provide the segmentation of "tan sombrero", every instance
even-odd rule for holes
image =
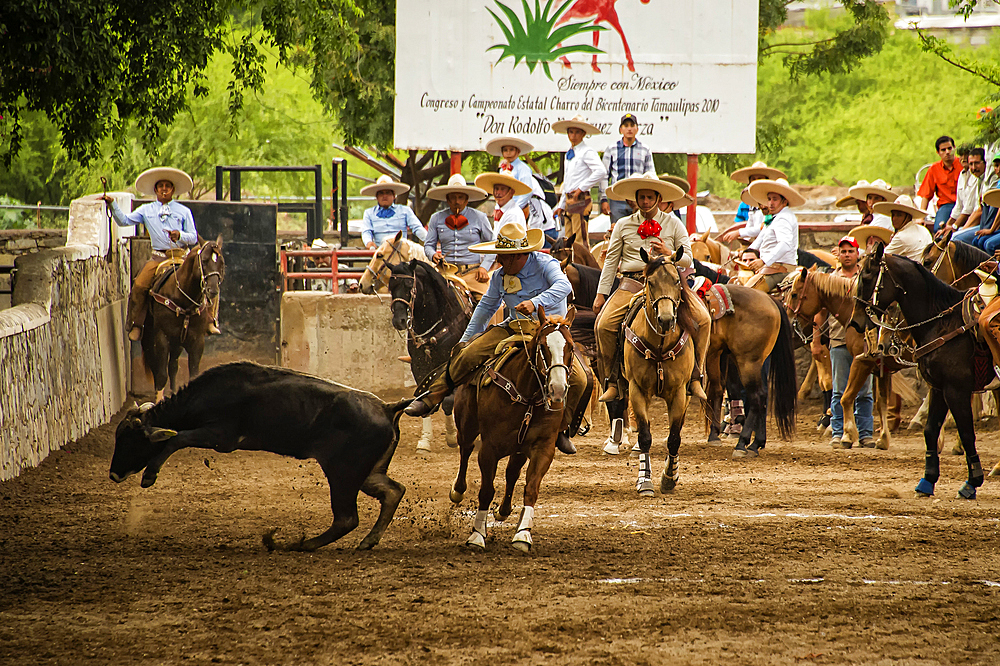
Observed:
[[[759,202],[759,205],[767,202],[767,195],[772,192],[782,195],[788,202],[788,207],[797,207],[803,205],[805,201],[804,197],[791,187],[784,178],[779,178],[775,180],[760,180],[750,183],[747,189],[750,197],[754,200]]]
[[[679,187],[685,193],[689,192],[691,188],[689,181],[681,177],[668,174],[660,174],[659,177],[663,181],[671,183]]]
[[[834,203],[834,208],[848,208],[856,206],[857,199],[852,196],[848,194],[841,197],[837,199]]]
[[[983,193],[982,199],[983,205],[1000,208],[1000,188],[992,188]]]
[[[532,189],[529,185],[508,174],[504,173],[487,172],[478,175],[475,179],[475,186],[492,194],[494,185],[500,184],[505,185],[513,189],[515,196],[529,194],[531,193]]]
[[[464,194],[468,196],[470,202],[485,200],[490,194],[481,188],[468,185],[464,177],[460,174],[453,174],[449,179],[447,185],[434,187],[429,189],[426,194],[429,199],[440,201],[447,201],[447,194],[454,193]]]
[[[766,179],[771,180],[776,180],[780,178],[787,179],[787,175],[779,169],[768,167],[763,161],[757,161],[750,166],[736,170],[731,175],[732,180],[743,183],[748,183],[751,176],[762,176]]]
[[[581,129],[587,134],[601,134],[602,132],[599,128],[585,121],[582,116],[578,115],[568,120],[562,120],[552,123],[551,130],[557,133],[565,133],[568,129],[573,128]]]
[[[393,180],[389,175],[381,175],[375,183],[360,189],[360,196],[376,196],[377,192],[385,190],[391,190],[397,197],[409,191],[410,186]]]
[[[193,186],[192,178],[186,173],[178,169],[169,167],[155,167],[142,172],[135,181],[135,189],[139,194],[155,196],[155,184],[160,181],[166,180],[171,182],[174,187],[173,197],[177,197],[190,191]]]
[[[750,196],[748,186],[741,191],[740,198],[741,201],[752,208],[760,208],[760,203],[755,200]]]
[[[475,253],[488,254],[510,254],[534,252],[540,249],[544,242],[544,235],[541,229],[528,229],[523,222],[508,222],[501,226],[494,241],[474,244],[469,246],[468,250]]]
[[[857,184],[849,189],[848,194],[855,199],[865,201],[870,193],[883,197],[887,201],[894,201],[898,195],[891,190],[891,185],[887,184],[883,179],[876,179],[870,183],[865,180],[859,180]]]
[[[632,176],[618,181],[607,189],[610,199],[612,193],[619,200],[630,200],[635,201],[637,190],[652,190],[660,194],[662,201],[669,202],[679,201],[685,196],[685,192],[675,184],[662,180],[652,171],[642,175]]]
[[[849,232],[848,236],[854,238],[862,248],[866,246],[869,238],[873,236],[881,240],[886,244],[890,242],[893,232],[886,228],[870,224],[855,227]]]
[[[512,146],[517,148],[522,156],[534,150],[533,145],[524,140],[515,137],[503,136],[490,140],[485,146],[485,151],[492,155],[502,157],[502,146]]]
[[[913,201],[909,195],[901,195],[892,202],[880,202],[873,205],[873,212],[877,214],[883,214],[891,217],[891,213],[896,211],[905,213],[910,215],[916,220],[921,220],[927,216],[927,211],[921,209],[914,205]]]

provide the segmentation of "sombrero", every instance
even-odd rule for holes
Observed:
[[[695,198],[689,194],[685,193],[685,195],[680,199],[676,201],[672,202],[674,210],[678,210],[684,208],[686,208],[695,203]]]
[[[743,183],[748,183],[751,176],[762,176],[769,180],[776,180],[779,178],[787,178],[786,174],[778,169],[769,167],[763,161],[757,161],[750,166],[736,170],[731,175],[732,180]]]
[[[633,176],[620,180],[606,190],[620,200],[635,200],[637,191],[643,189],[652,190],[660,194],[662,200],[668,202],[674,202],[683,198],[685,193],[681,188],[674,184],[660,179],[653,171],[644,174]]]
[[[883,241],[883,243],[888,244],[892,236],[892,231],[883,227],[868,224],[858,226],[854,228],[849,232],[848,236],[853,238],[859,243],[860,247],[865,247],[869,238],[873,236]]]
[[[533,252],[541,249],[544,242],[544,235],[541,229],[528,229],[523,222],[509,222],[502,225],[497,232],[496,239],[489,242],[479,243],[469,246],[468,250],[475,253],[488,254],[509,254]]]
[[[174,186],[173,196],[177,197],[192,190],[193,182],[188,174],[178,169],[169,167],[155,167],[142,172],[135,181],[135,188],[138,193],[146,195],[155,195],[155,183],[164,180],[170,181]]]
[[[460,174],[453,174],[449,179],[447,185],[434,187],[429,189],[426,194],[429,199],[440,201],[445,201],[449,193],[458,193],[467,195],[470,201],[480,201],[486,199],[489,195],[486,191],[478,187],[468,185],[464,177]]]
[[[909,195],[901,195],[892,202],[880,202],[873,205],[873,212],[877,214],[883,214],[891,217],[891,213],[896,211],[905,213],[910,215],[916,220],[920,220],[927,216],[927,211],[921,209],[915,206]]]
[[[992,188],[983,193],[982,199],[983,205],[1000,208],[1000,188]]]
[[[805,204],[805,199],[797,191],[790,187],[787,181],[783,178],[779,178],[775,180],[760,180],[750,183],[748,187],[749,195],[752,199],[762,203],[767,202],[767,195],[772,192],[782,195],[788,202],[789,207],[796,207]]]
[[[480,189],[492,194],[494,185],[498,184],[505,185],[513,189],[515,196],[529,194],[531,193],[532,189],[529,185],[508,174],[504,173],[487,172],[478,175],[475,179],[475,186]]]
[[[601,134],[602,132],[599,128],[585,121],[582,116],[578,115],[569,120],[562,120],[552,123],[551,128],[553,132],[560,133],[565,133],[568,129],[573,128],[581,129],[587,134]]]
[[[391,190],[397,197],[409,191],[410,186],[393,180],[389,175],[381,175],[374,184],[361,188],[360,193],[361,196],[375,196],[379,191],[386,190]]]
[[[503,136],[490,140],[485,146],[485,151],[494,156],[502,156],[502,146],[511,146],[516,147],[522,156],[534,150],[533,145],[521,139],[508,136]]]
[[[689,181],[681,177],[668,174],[660,174],[659,177],[663,181],[671,183],[679,187],[685,193],[689,192],[691,188]]]
[[[857,201],[854,197],[848,194],[837,199],[834,203],[834,207],[839,208],[847,208],[854,207]]]
[[[760,208],[760,203],[755,200],[750,196],[748,186],[741,191],[740,198],[741,201],[752,208]]]
[[[848,194],[852,197],[859,200],[865,201],[870,193],[883,197],[888,201],[894,201],[897,197],[896,193],[892,192],[891,186],[881,179],[876,179],[870,183],[865,180],[859,180],[857,184],[849,189]]]

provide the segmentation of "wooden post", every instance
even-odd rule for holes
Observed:
[[[686,219],[687,230],[689,234],[695,233],[697,229],[696,221],[698,164],[698,154],[687,154],[687,179],[690,184],[690,189],[689,193],[694,200],[688,207]]]

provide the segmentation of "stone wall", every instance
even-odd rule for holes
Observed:
[[[124,403],[128,392],[123,319],[129,285],[128,258],[116,236],[109,258],[94,245],[74,245],[17,256],[12,308],[0,312],[0,472],[0,480],[10,479],[25,469],[39,464],[50,452],[85,435],[92,428],[108,422]],[[84,205],[97,206],[92,200]]]
[[[40,250],[65,246],[67,234],[67,229],[18,229],[16,230],[0,230],[0,311],[11,307],[11,294],[13,281],[12,273],[16,257],[21,255],[34,253]]]

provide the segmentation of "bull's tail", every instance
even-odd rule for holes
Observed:
[[[387,403],[383,404],[384,413],[391,421],[393,429],[393,437],[388,447],[374,467],[372,473],[375,474],[386,474],[389,465],[396,450],[400,437],[399,422],[405,408],[414,401],[414,398],[407,398],[394,403]]]
[[[790,439],[794,432],[797,396],[795,363],[791,325],[784,307],[778,307],[781,320],[779,333],[771,353],[770,373],[769,380],[772,411],[780,433],[783,438]]]

